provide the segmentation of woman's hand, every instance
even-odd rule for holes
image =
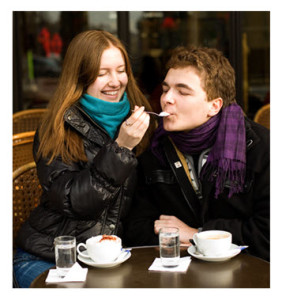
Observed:
[[[162,227],[175,227],[179,228],[180,243],[186,245],[191,245],[191,244],[188,239],[192,239],[194,234],[198,232],[198,230],[189,226],[174,216],[162,215],[158,218],[160,219],[155,221],[154,226],[154,231],[157,235]]]
[[[145,112],[144,111],[144,107],[141,107],[135,106],[134,112],[132,114],[125,122],[123,122],[120,128],[119,134],[116,140],[116,141],[120,147],[125,147],[131,150],[136,146],[139,144],[143,137],[149,126],[150,120],[150,116]]]

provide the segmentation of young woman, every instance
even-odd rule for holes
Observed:
[[[86,241],[89,237],[101,234],[115,234],[122,237],[123,232],[122,221],[128,210],[135,184],[135,168],[137,164],[136,156],[146,150],[153,127],[145,110],[149,110],[150,106],[135,83],[128,56],[124,47],[118,39],[108,32],[90,30],[77,35],[70,44],[65,57],[61,75],[57,89],[49,106],[49,110],[36,134],[34,142],[34,155],[37,165],[38,175],[43,191],[40,205],[32,213],[20,230],[17,237],[18,250],[14,259],[14,272],[20,287],[28,287],[35,277],[55,263],[53,241],[56,236],[69,235],[75,236],[77,243]]]

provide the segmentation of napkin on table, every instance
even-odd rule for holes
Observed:
[[[156,271],[175,272],[186,272],[189,266],[191,261],[191,257],[187,256],[185,257],[180,258],[179,263],[179,265],[175,267],[166,267],[162,266],[161,259],[162,258],[155,258],[154,262],[152,264],[149,268],[148,270],[151,271]]]
[[[46,283],[68,282],[82,282],[86,280],[87,272],[88,272],[88,268],[83,268],[76,262],[70,269],[68,272],[65,277],[60,277],[58,274],[56,269],[50,269],[47,277],[45,281],[46,281]]]

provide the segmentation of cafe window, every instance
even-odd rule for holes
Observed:
[[[33,11],[31,12],[14,12],[14,111],[28,108],[45,107],[53,94],[57,84],[64,56],[69,43],[74,36],[82,31],[90,29],[101,29],[106,30],[121,38],[129,52],[133,70],[142,92],[146,95],[155,111],[160,111],[159,99],[161,94],[161,83],[164,78],[164,67],[172,49],[178,46],[202,46],[218,48],[231,62],[236,71],[237,95],[237,100],[248,116],[252,118],[257,110],[264,104],[270,102],[270,13],[262,11],[235,12],[225,11],[216,12],[192,11],[134,11],[124,12],[98,11],[94,12],[76,11],[67,12],[45,11]]]
[[[262,105],[270,103],[270,12],[258,12],[244,12],[242,15],[242,51],[243,73],[243,101],[244,99],[243,106],[245,111],[251,119]]]
[[[178,46],[200,46],[217,48],[228,58],[235,69],[237,84],[237,100],[249,117],[253,118],[254,114],[264,103],[269,102],[269,76],[270,54],[269,42],[270,12],[198,12],[194,11],[136,12],[132,11],[130,15],[130,48],[134,62],[133,67],[141,88],[156,111],[160,110],[159,100],[161,93],[161,83],[164,77],[164,67],[172,49]]]
[[[104,11],[94,12],[77,12],[73,11],[69,12],[43,11],[33,11],[31,12],[14,12],[14,43],[14,81],[14,93],[19,93],[18,88],[20,89],[19,101],[17,101],[17,107],[14,107],[14,111],[29,108],[46,107],[56,88],[64,56],[69,43],[74,36],[82,31],[92,29],[103,29],[117,35],[117,12]]]
[[[222,51],[225,55],[229,56],[229,43],[230,37],[229,26],[230,12],[193,12],[185,11],[179,12],[175,11],[171,12],[151,12],[130,12],[130,48],[134,62],[134,68],[139,83],[142,90],[150,101],[152,106],[155,111],[160,111],[160,106],[159,101],[161,93],[161,83],[165,75],[164,68],[172,49],[178,46],[200,46],[213,47]]]

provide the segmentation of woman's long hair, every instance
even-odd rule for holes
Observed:
[[[96,80],[99,71],[102,53],[112,45],[120,50],[124,58],[126,66],[126,71],[128,78],[128,84],[126,90],[130,101],[131,109],[133,109],[135,105],[144,106],[146,110],[151,108],[148,102],[139,89],[134,78],[128,56],[126,51],[120,40],[108,32],[102,31],[90,30],[79,34],[71,41],[64,59],[63,67],[57,88],[49,104],[48,110],[39,129],[39,134],[40,144],[38,152],[38,157],[42,156],[49,159],[48,163],[51,163],[54,158],[60,156],[63,161],[67,163],[80,161],[87,161],[82,139],[79,135],[64,124],[64,115],[67,109],[77,102],[90,85]],[[136,148],[136,154],[138,155],[144,151],[147,147],[154,128],[153,122],[151,122],[149,129],[142,140]]]

